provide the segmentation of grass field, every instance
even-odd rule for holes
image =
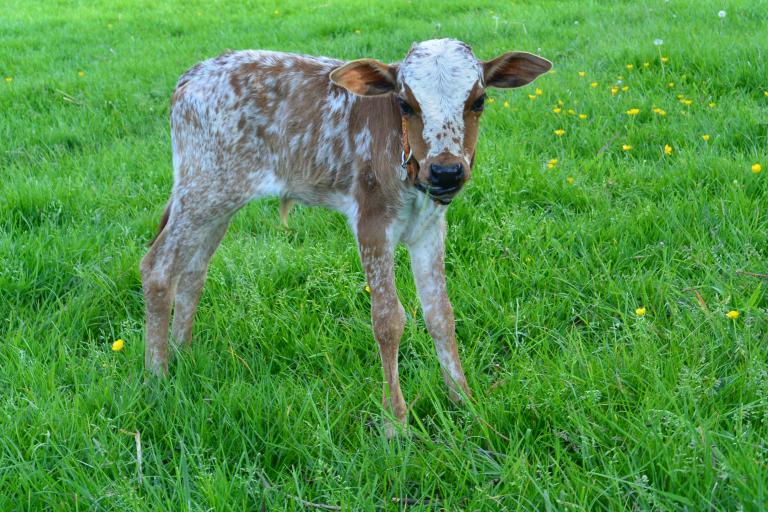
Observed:
[[[623,510],[759,510],[768,507],[768,94],[767,1],[531,2],[385,2],[206,2],[2,0],[0,12],[0,510],[302,510],[310,502],[352,510]],[[398,283],[408,319],[400,355],[403,390],[411,405],[409,434],[388,442],[379,430],[381,366],[370,328],[369,301],[352,236],[340,214],[301,207],[292,214],[289,231],[279,227],[276,201],[256,202],[240,212],[213,261],[197,319],[194,347],[179,356],[167,381],[143,383],[143,309],[138,264],[156,227],[171,186],[169,99],[177,77],[196,62],[231,48],[266,48],[351,58],[402,59],[412,41],[448,36],[464,40],[484,59],[512,49],[533,51],[553,61],[555,70],[527,89],[493,92],[482,125],[474,179],[449,210],[447,270],[464,367],[478,403],[466,409],[449,403],[412,284],[406,250],[398,251]],[[111,350],[115,339],[126,340],[123,351]],[[136,432],[140,433],[141,468],[137,456]]]

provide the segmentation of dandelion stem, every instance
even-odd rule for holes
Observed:
[[[142,466],[143,458],[143,454],[141,442],[141,436],[139,431],[132,432],[120,428],[120,432],[124,434],[133,436],[134,438],[136,448],[137,470],[137,480],[139,485],[142,485],[143,479],[143,471]]]
[[[666,78],[665,77],[665,65],[660,47],[661,46],[657,46],[657,50],[659,55],[659,60],[661,65],[662,75],[662,79]]]
[[[598,151],[596,155],[597,156],[599,156],[605,152],[618,137],[620,134],[620,132],[615,132],[611,137]]]
[[[743,271],[737,271],[736,274],[741,275],[753,277],[761,279],[768,279],[768,274],[755,273],[751,272]]]

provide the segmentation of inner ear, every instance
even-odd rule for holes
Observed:
[[[552,68],[551,62],[539,56],[525,52],[510,52],[483,63],[484,80],[487,87],[508,88],[520,87],[529,84],[539,76]]]
[[[397,65],[388,65],[374,59],[360,59],[345,64],[333,70],[330,74],[330,79],[333,83],[346,89],[355,94],[362,96],[374,96],[392,93],[396,89],[397,77]]]

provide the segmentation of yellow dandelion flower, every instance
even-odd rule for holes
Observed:
[[[84,77],[86,75],[85,71],[81,71],[83,70],[79,71],[78,72],[78,76],[80,77]]]
[[[597,83],[599,82],[593,82],[589,85],[593,88],[597,88],[599,84]]]
[[[640,317],[645,316],[646,312],[647,312],[645,307],[640,307],[635,310],[636,315]]]
[[[369,294],[371,293],[371,289],[369,285],[367,283],[364,288],[365,292],[369,293]]]
[[[510,106],[510,105],[509,101],[504,101],[503,106],[505,108],[509,108]]]
[[[768,97],[768,90],[765,90],[764,92],[764,96],[767,97]]]
[[[650,66],[650,62],[644,62],[643,65],[644,68],[649,68]]]
[[[627,115],[634,116],[640,113],[640,109],[637,108],[633,108],[626,111],[626,113]]]
[[[561,112],[561,108],[560,107],[556,107],[551,110],[555,113],[559,113]]]
[[[628,144],[624,144],[623,146],[622,144],[622,150],[625,151],[629,151],[633,149],[633,146],[632,146]]]
[[[547,163],[547,167],[548,169],[552,169],[554,168],[556,164],[551,163]]]
[[[653,111],[655,113],[658,115],[663,116],[661,117],[666,116],[666,111],[660,108],[654,108]]]
[[[619,88],[615,86],[613,86],[610,90],[612,95],[616,95],[619,91]]]
[[[707,105],[711,108],[713,108],[717,105],[716,104],[715,102],[711,102]]]
[[[634,69],[634,64],[628,64],[625,66],[627,70],[631,70],[630,71]]]
[[[548,164],[556,165],[558,163],[558,159],[553,159],[555,158],[548,160]]]
[[[751,166],[751,171],[756,174],[760,173],[762,171],[762,167],[761,164],[757,163],[756,163]]]
[[[558,129],[554,131],[554,134],[559,137],[563,136],[565,134],[565,130],[563,129]]]
[[[537,98],[537,96],[533,94],[528,94],[528,98],[531,100],[536,100]]]
[[[678,94],[677,97],[678,100],[681,100],[685,98],[686,97],[682,94]]]
[[[574,109],[568,109],[567,112],[570,115],[576,115],[576,113]]]
[[[575,179],[573,177],[569,176],[566,179],[567,183],[571,185],[573,185],[575,181]]]
[[[579,71],[578,74],[579,77],[584,77],[586,76],[586,72],[584,71]]]
[[[667,85],[668,88],[673,88],[675,87],[675,83],[673,82],[669,82]]]
[[[689,106],[693,103],[693,100],[689,99],[683,99],[679,101],[684,104],[684,105]]]
[[[710,135],[708,134],[703,134],[701,137],[705,142],[710,140]]]
[[[671,155],[673,151],[673,149],[670,145],[666,144],[665,143],[664,149],[664,153],[667,155]]]
[[[543,94],[543,90],[539,88],[536,88],[535,90],[535,94],[539,96]]]
[[[629,86],[625,86],[627,85],[623,86],[621,90],[625,92],[629,90]]]
[[[560,99],[559,98],[557,104],[561,106],[564,105],[564,101]]]
[[[497,101],[493,98],[488,98],[488,100],[487,100],[489,104],[493,104]]]
[[[112,347],[111,347],[113,351],[119,351],[123,350],[125,343],[126,342],[122,339],[117,339],[117,340],[113,342]]]
[[[664,56],[662,56],[660,60],[661,60],[662,63],[667,63],[669,60],[669,58]]]
[[[11,83],[13,81],[13,77],[7,76],[8,77],[4,77],[6,78],[4,79],[6,83]]]
[[[588,115],[586,114],[580,114],[578,115],[579,119],[583,120],[587,119]]]
[[[740,314],[740,312],[736,310],[731,310],[726,313],[726,317],[732,320],[739,318]]]

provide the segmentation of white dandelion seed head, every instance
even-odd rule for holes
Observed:
[[[718,15],[721,19],[726,17],[726,13],[727,14],[725,10],[720,10],[718,13]]]
[[[661,46],[663,43],[663,39],[657,38],[656,40],[655,38],[653,42],[655,46]]]

